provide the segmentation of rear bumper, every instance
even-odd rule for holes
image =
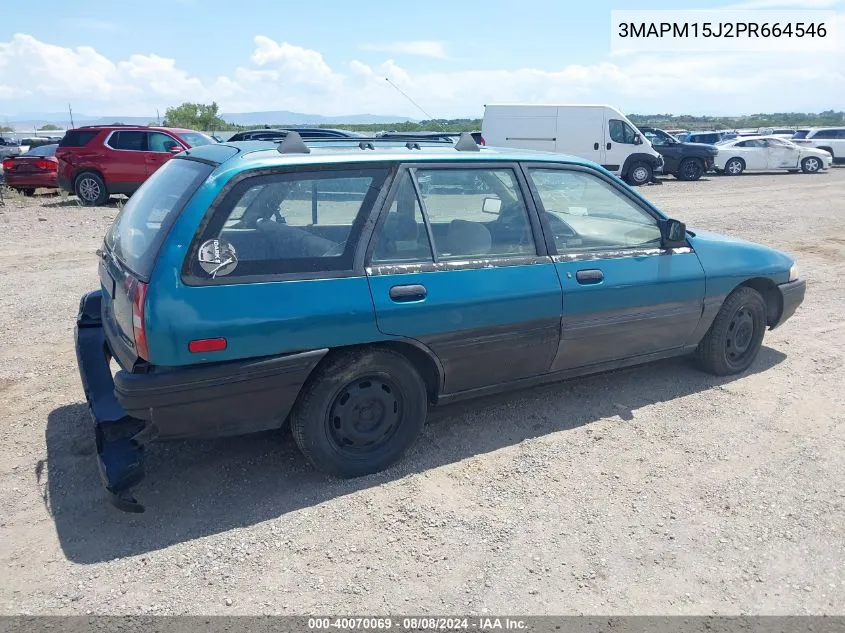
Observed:
[[[804,299],[806,290],[806,281],[799,279],[792,282],[781,284],[777,286],[781,296],[781,302],[782,308],[780,316],[777,322],[770,327],[771,330],[781,325],[791,317],[802,303]]]
[[[323,349],[275,357],[163,370],[153,367],[146,373],[131,373],[122,369],[113,376],[109,365],[112,355],[100,316],[101,291],[93,291],[82,297],[75,332],[77,360],[83,387],[94,425],[101,479],[113,502],[122,510],[143,511],[128,492],[144,478],[143,446],[156,438],[194,438],[241,434],[277,428],[284,422],[306,379],[328,350]]]
[[[16,188],[58,188],[57,176],[55,172],[33,173],[16,174],[13,170],[5,174],[6,183],[9,187]]]

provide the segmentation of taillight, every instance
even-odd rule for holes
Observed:
[[[35,162],[35,167],[40,170],[45,171],[57,171],[57,164],[56,162],[44,159],[40,159]]]
[[[2,165],[4,171],[9,171],[13,169],[14,165],[14,161],[10,159],[5,159],[7,160],[3,160]]]
[[[485,146],[486,144],[486,142],[483,136],[484,135],[480,135],[480,144],[481,146]]]
[[[143,359],[149,361],[149,354],[146,334],[145,329],[145,322],[144,307],[147,293],[148,285],[139,281],[134,281],[133,285],[132,300],[132,314],[133,330],[137,355]]]

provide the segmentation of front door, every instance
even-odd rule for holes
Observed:
[[[785,142],[778,139],[771,138],[765,140],[767,147],[767,153],[768,169],[797,168],[800,151],[797,146]]]
[[[419,342],[433,351],[441,362],[445,376],[444,393],[454,393],[494,385],[547,372],[557,351],[560,333],[561,289],[553,262],[545,251],[536,216],[532,217],[522,194],[518,172],[513,164],[475,167],[422,167],[402,171],[394,187],[392,204],[379,220],[372,242],[368,276],[380,332]]]
[[[704,272],[696,255],[690,248],[667,250],[661,248],[657,215],[629,189],[588,168],[537,165],[526,167],[543,220],[554,241],[557,253],[554,257],[563,289],[562,339],[552,370],[563,370],[679,349],[687,345],[701,317],[705,290]]]
[[[172,157],[174,149],[181,149],[182,145],[171,136],[161,132],[150,132],[148,136],[148,151],[146,152],[147,170],[148,175],[151,175]]]
[[[626,160],[635,150],[635,138],[637,133],[626,121],[610,118],[606,124],[605,147],[605,155],[602,164],[607,170],[618,174],[624,165]]]

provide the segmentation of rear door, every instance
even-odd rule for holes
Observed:
[[[130,192],[137,188],[139,184],[145,181],[148,175],[146,152],[147,146],[147,132],[139,130],[116,130],[109,135],[105,142],[107,153],[106,159],[100,161],[99,166],[105,177],[107,186],[110,192],[117,193]]]
[[[520,175],[514,164],[486,164],[469,166],[421,166],[402,170],[394,185],[392,206],[381,218],[372,242],[368,276],[379,329],[386,334],[413,340],[430,348],[439,358],[445,373],[444,393],[456,393],[546,373],[557,350],[560,330],[561,290],[553,262],[546,253],[537,220],[523,194]]]
[[[574,107],[561,107],[557,108],[558,124],[558,140],[555,151],[574,155],[601,164],[606,162],[607,147],[605,127],[605,109],[600,107],[572,106]]]
[[[692,248],[661,249],[657,216],[626,187],[589,168],[535,164],[525,167],[547,231],[553,238],[557,253],[554,258],[563,289],[563,318],[560,348],[552,367],[553,372],[681,349],[688,344],[701,318],[705,287],[704,271]]]

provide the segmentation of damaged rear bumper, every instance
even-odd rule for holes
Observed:
[[[96,443],[98,465],[102,482],[113,504],[121,510],[132,512],[143,512],[143,507],[131,496],[130,490],[144,478],[144,443],[154,436],[154,428],[151,423],[129,416],[114,396],[114,384],[109,364],[111,356],[105,337],[100,316],[101,291],[94,291],[82,296],[75,331],[75,343],[78,366],[87,403],[91,414]]]

